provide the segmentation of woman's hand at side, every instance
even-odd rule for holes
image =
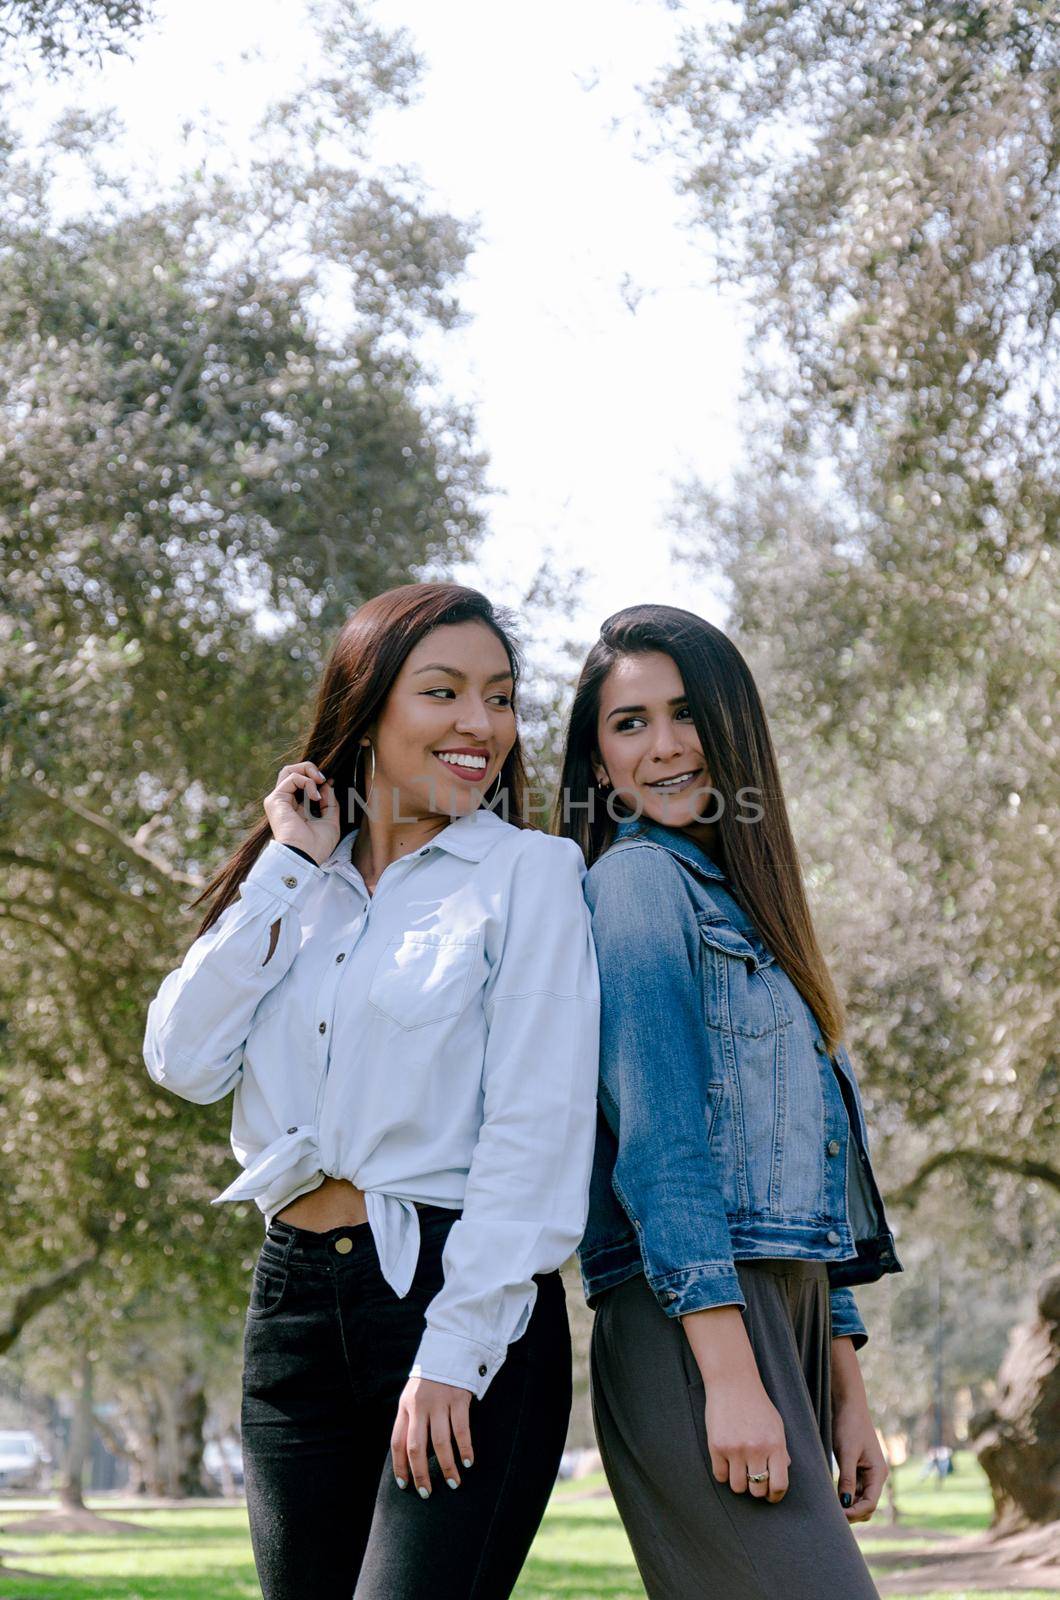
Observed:
[[[332,782],[310,760],[282,767],[275,786],[262,803],[275,840],[307,851],[319,865],[330,855],[338,842],[341,823],[339,806]],[[319,802],[321,815],[318,819],[309,813],[309,801]]]
[[[400,1487],[405,1487],[411,1479],[421,1496],[426,1497],[431,1491],[428,1451],[432,1446],[443,1476],[450,1488],[458,1488],[461,1481],[456,1457],[467,1467],[473,1463],[469,1413],[472,1394],[468,1389],[425,1378],[411,1378],[402,1392],[391,1440],[392,1469]]]
[[[680,1318],[704,1380],[706,1394],[705,1425],[713,1476],[739,1494],[744,1492],[776,1504],[787,1494],[790,1457],[787,1449],[783,1419],[763,1386],[739,1306],[726,1305],[686,1314]],[[766,1480],[750,1483],[750,1476],[768,1471]]]
[[[852,1339],[842,1336],[833,1340],[831,1346],[832,1442],[839,1473],[838,1492],[848,1522],[868,1521],[876,1509],[889,1469],[872,1420],[860,1368]]]

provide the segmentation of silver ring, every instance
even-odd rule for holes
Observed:
[[[748,1483],[758,1483],[766,1481],[769,1477],[769,1470],[758,1473],[748,1474]]]

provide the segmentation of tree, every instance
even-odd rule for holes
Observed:
[[[0,0],[0,46],[27,46],[40,57],[50,70],[60,70],[77,60],[104,52],[125,54],[138,33],[151,20],[154,10],[153,0]]]
[[[898,1205],[943,1184],[971,1227],[1015,1234],[1026,1269],[1042,1266],[1036,1242],[1055,1216],[1057,1104],[1056,1035],[1058,785],[1056,549],[1060,522],[1055,365],[1060,265],[1052,235],[1060,175],[1060,24],[1047,8],[741,2],[684,33],[678,60],[649,92],[684,188],[710,232],[719,278],[746,293],[751,325],[747,460],[726,492],[688,485],[679,519],[689,559],[718,564],[731,581],[733,626],[768,692],[822,927],[850,996],[856,1045]]]
[[[0,143],[4,199],[0,203],[0,752],[5,782],[0,824],[0,1087],[5,1133],[0,1149],[0,1217],[8,1229],[0,1346],[9,1348],[31,1316],[76,1287],[120,1309],[155,1287],[232,1299],[223,1261],[250,1240],[256,1208],[211,1208],[228,1163],[225,1108],[190,1108],[150,1084],[140,1054],[147,1000],[195,931],[183,905],[252,817],[284,760],[333,629],[366,595],[468,554],[478,533],[482,465],[465,412],[438,394],[415,349],[424,326],[453,326],[468,236],[454,218],[428,210],[412,173],[380,173],[371,161],[371,121],[379,107],[407,100],[419,68],[403,37],[373,31],[352,4],[321,11],[326,71],[269,116],[247,172],[191,170],[172,194],[149,194],[135,177],[106,175],[109,123],[67,116],[40,156],[20,147],[12,128]],[[87,214],[61,219],[52,197],[57,153],[82,158],[97,187]],[[346,290],[346,321],[323,320],[324,291]]]

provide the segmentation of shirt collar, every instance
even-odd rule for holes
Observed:
[[[424,849],[438,848],[470,861],[480,861],[498,841],[503,831],[511,826],[493,811],[482,807],[450,821]],[[345,834],[323,865],[324,870],[337,869],[350,863],[355,839],[359,829],[355,828]]]
[[[627,838],[644,837],[670,851],[703,876],[719,881],[725,881],[725,873],[710,856],[685,833],[678,829],[672,828],[645,816],[618,819],[614,842]]]

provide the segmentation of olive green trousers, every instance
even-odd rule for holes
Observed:
[[[606,1292],[597,1308],[591,1344],[591,1403],[604,1468],[650,1600],[878,1600],[878,1592],[838,1500],[831,1459],[830,1318],[827,1271],[820,1261],[739,1261],[735,1264],[747,1304],[743,1316],[765,1388],[783,1418],[790,1463],[788,1492],[778,1503],[736,1492],[714,1477],[707,1446],[704,1384],[679,1318],[667,1317],[641,1273]]]

